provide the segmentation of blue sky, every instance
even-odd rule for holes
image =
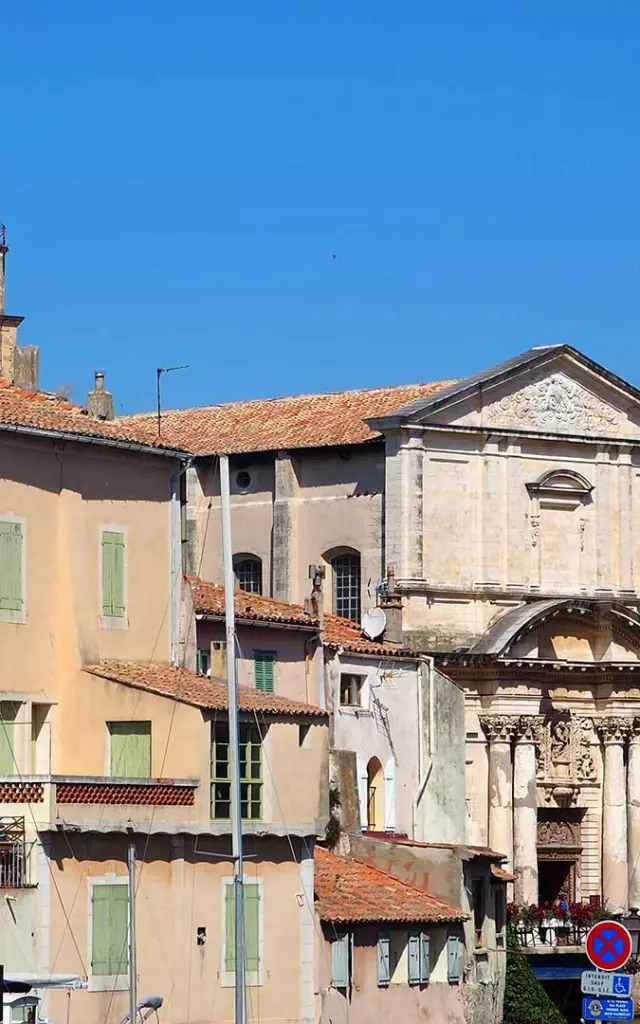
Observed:
[[[473,372],[536,344],[569,342],[639,385],[640,248],[639,3],[596,0],[487,0],[399,0],[188,0],[7,0],[3,3],[0,216],[9,232],[7,312],[26,315],[21,341],[40,344],[43,387],[67,386],[82,401],[95,368],[104,368],[120,412],[153,407],[156,366],[188,363],[190,368],[165,380],[166,406],[454,377]]]

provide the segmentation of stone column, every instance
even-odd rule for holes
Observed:
[[[522,905],[538,904],[537,827],[536,744],[540,743],[544,716],[536,715],[520,717],[517,728],[514,752],[513,815],[514,845],[515,901]]]
[[[624,748],[629,733],[630,719],[616,717],[603,719],[599,726],[604,745],[604,776],[602,832],[602,895],[610,910],[614,912],[627,907],[627,820]]]
[[[273,511],[272,570],[272,589],[273,597],[287,601],[296,600],[296,565],[297,531],[296,515],[298,484],[294,463],[288,452],[279,451],[275,460],[275,491]]]
[[[513,861],[513,785],[511,744],[518,722],[518,717],[496,715],[480,717],[481,725],[489,741],[489,845],[493,850],[507,856],[507,868],[511,868]]]
[[[628,888],[628,900],[629,908],[640,912],[640,718],[634,718],[630,735],[628,755],[627,778]]]

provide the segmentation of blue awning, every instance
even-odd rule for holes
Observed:
[[[532,969],[535,976],[540,980],[562,980],[573,979],[580,980],[582,973],[588,967],[576,966],[542,966],[532,965]]]

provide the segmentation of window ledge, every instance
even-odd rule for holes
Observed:
[[[127,630],[129,626],[128,616],[100,616],[100,628],[108,630]]]
[[[27,624],[27,619],[26,613],[24,610],[18,611],[13,611],[4,609],[0,611],[0,623]]]
[[[373,712],[368,708],[339,704],[339,712],[356,717],[373,717]]]
[[[129,980],[128,975],[109,976],[105,975],[95,976],[89,975],[88,980],[88,991],[101,992],[127,991],[129,987]]]

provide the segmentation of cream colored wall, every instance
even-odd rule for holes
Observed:
[[[297,724],[281,721],[270,721],[264,746],[263,775],[265,782],[265,820],[277,821],[289,827],[299,823],[318,823],[322,832],[328,818],[328,724],[326,719],[322,724],[313,724],[313,719],[304,722],[300,717]],[[258,715],[258,723],[262,734],[269,719]]]
[[[169,482],[172,463],[165,459],[102,450],[97,446],[67,444],[63,450],[46,441],[4,438],[0,451],[0,513],[23,517],[26,524],[26,623],[20,624],[0,622],[0,640],[3,652],[0,686],[3,690],[54,693],[83,664],[104,658],[168,660],[170,635],[169,601],[170,565]],[[128,585],[128,629],[100,629],[99,569],[101,557],[100,527],[111,524],[123,527],[127,535]]]
[[[375,605],[374,589],[382,574],[382,493],[384,485],[384,451],[380,445],[346,447],[340,451],[292,451],[296,480],[296,493],[292,500],[294,529],[294,567],[291,600],[301,603],[310,591],[308,565],[320,563],[325,555],[338,548],[353,548],[360,552],[362,560],[362,609]],[[263,592],[271,593],[273,549],[273,507],[275,499],[275,477],[272,457],[253,455],[231,464],[233,552],[255,554],[263,561]],[[192,568],[207,580],[221,580],[222,574],[219,492],[219,480],[210,460],[204,460],[192,474],[190,520],[197,523]],[[251,473],[253,482],[248,493],[239,493],[235,480],[239,465]],[[328,572],[326,588],[327,610],[331,610],[331,583]],[[366,587],[371,579],[371,598]]]
[[[140,996],[154,992],[165,999],[159,1018],[167,1024],[207,1024],[212,1020],[233,1020],[234,989],[222,983],[222,944],[224,915],[222,880],[232,876],[231,863],[220,856],[228,851],[226,845],[199,836],[195,853],[192,839],[153,837],[145,853],[146,839],[138,837],[137,892],[136,902],[138,989]],[[265,839],[247,842],[246,880],[262,879],[264,899],[264,985],[248,988],[249,1020],[300,1020],[302,943],[303,925],[309,911],[300,895],[302,891],[299,841],[293,840],[293,852],[287,840]],[[51,949],[57,952],[56,971],[86,973],[88,966],[89,926],[89,879],[113,872],[117,877],[126,878],[126,836],[95,837],[74,835],[69,838],[75,858],[61,837],[56,837],[51,864],[60,899],[53,893],[51,905]],[[128,993],[80,991],[71,994],[69,1024],[116,1024],[126,1015]],[[67,1020],[67,994],[53,991],[50,995],[50,1013],[55,1020]],[[197,946],[197,927],[206,927],[206,945]],[[68,927],[61,903],[70,921]]]

